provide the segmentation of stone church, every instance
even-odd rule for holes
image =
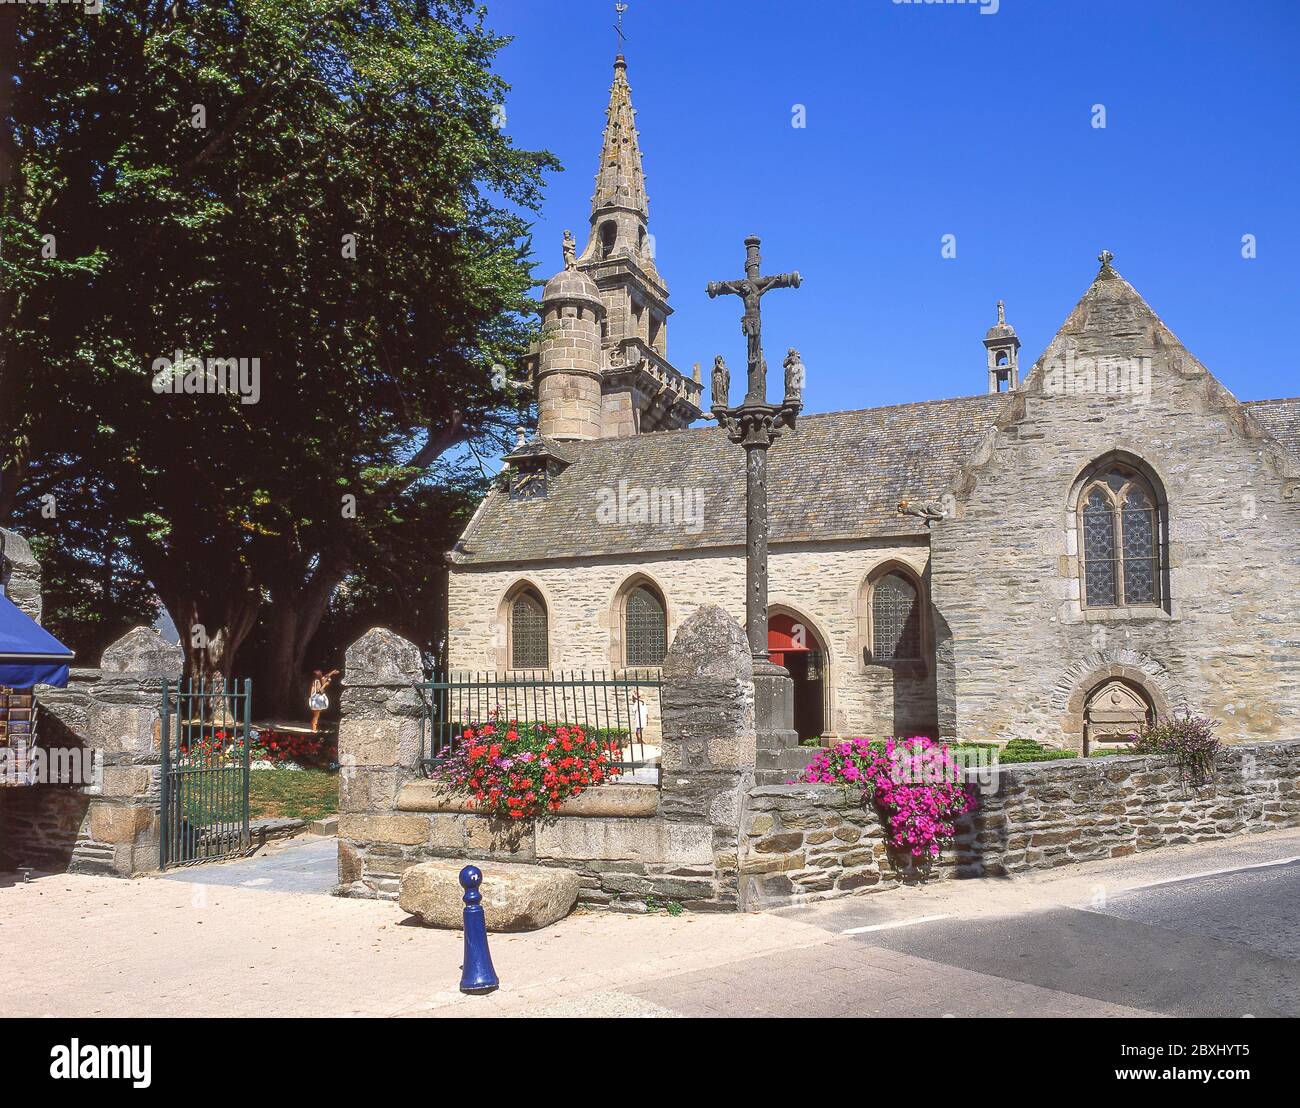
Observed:
[[[989,387],[984,395],[804,416],[770,451],[770,649],[795,679],[795,726],[803,737],[924,734],[1000,743],[1020,736],[1079,751],[1097,749],[1145,719],[1187,709],[1217,718],[1227,740],[1295,737],[1300,731],[1300,398],[1241,403],[1192,355],[1102,253],[1100,269],[1041,357],[1022,376],[1017,335],[1001,308],[982,342]],[[703,385],[668,361],[668,291],[653,258],[641,153],[624,58],[615,67],[585,249],[566,232],[563,269],[546,284],[541,301],[543,330],[532,364],[539,432],[508,455],[501,485],[485,499],[450,555],[449,650],[452,669],[506,671],[651,668],[659,665],[677,627],[702,603],[719,604],[744,621],[744,454],[715,426],[701,425]]]

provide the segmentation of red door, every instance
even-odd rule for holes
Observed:
[[[794,686],[794,726],[801,739],[820,736],[824,728],[824,685],[823,680],[824,654],[822,645],[811,628],[791,615],[780,613],[770,617],[768,643],[771,660],[789,670]]]

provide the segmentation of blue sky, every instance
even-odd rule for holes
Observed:
[[[738,302],[706,299],[705,283],[741,275],[744,235],[761,234],[766,271],[801,270],[804,285],[764,299],[764,346],[772,363],[794,344],[807,365],[809,410],[837,410],[983,392],[987,386],[982,339],[1001,297],[1022,341],[1022,368],[1035,360],[1094,276],[1102,247],[1184,343],[1241,399],[1300,395],[1300,364],[1292,329],[1300,313],[1300,7],[1298,0],[1001,0],[994,15],[973,4],[899,4],[889,0],[826,2],[630,0],[625,51],[641,135],[659,267],[670,287],[669,356],[684,372],[721,352],[743,366]],[[541,278],[559,268],[562,229],[585,235],[616,39],[608,0],[488,0],[490,25],[516,39],[499,57],[498,69],[512,85],[505,126],[520,145],[552,149],[567,169],[551,178],[535,242]],[[1242,235],[1256,235],[1258,257],[1242,259]],[[943,235],[956,236],[956,258],[940,257]],[[1095,104],[1106,107],[1106,128],[1093,128]],[[791,126],[796,104],[805,106],[806,128]]]

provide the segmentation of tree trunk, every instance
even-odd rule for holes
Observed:
[[[11,338],[15,330],[17,299],[11,282],[0,282],[0,525],[9,519],[15,507],[24,468],[21,445],[18,440],[20,417],[15,400],[18,390]],[[17,51],[18,10],[15,4],[2,4],[0,8],[0,216],[15,213],[21,202],[22,181],[13,132],[11,125],[14,82],[14,61]],[[0,241],[0,255],[13,247]]]
[[[351,568],[345,561],[322,562],[305,586],[288,594],[277,592],[263,622],[268,628],[269,649],[268,670],[263,679],[261,700],[275,719],[306,718],[306,696],[308,667],[307,650],[320,625],[334,591]]]
[[[227,680],[231,677],[237,652],[255,625],[260,603],[255,593],[245,590],[236,590],[226,596],[220,606],[208,603],[188,590],[182,582],[174,591],[164,594],[163,600],[177,628],[184,653],[184,677],[209,681],[216,679]]]

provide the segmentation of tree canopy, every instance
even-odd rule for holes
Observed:
[[[477,491],[473,449],[501,441],[528,417],[528,397],[512,378],[531,333],[529,227],[552,156],[517,148],[499,124],[507,86],[490,68],[503,43],[469,0],[227,0],[203,3],[123,1],[92,17],[57,6],[7,6],[13,71],[4,77],[3,197],[0,201],[0,398],[0,522],[9,517],[69,559],[94,563],[68,601],[83,604],[97,569],[119,607],[140,608],[143,582],[157,590],[191,650],[191,666],[229,671],[238,647],[260,620],[271,683],[291,682],[341,580],[412,550],[412,536],[446,533],[420,509],[439,504],[454,515]],[[411,574],[441,575],[442,549],[428,549]],[[220,380],[244,387],[244,395],[213,392]],[[289,687],[272,688],[273,708],[283,710]]]

